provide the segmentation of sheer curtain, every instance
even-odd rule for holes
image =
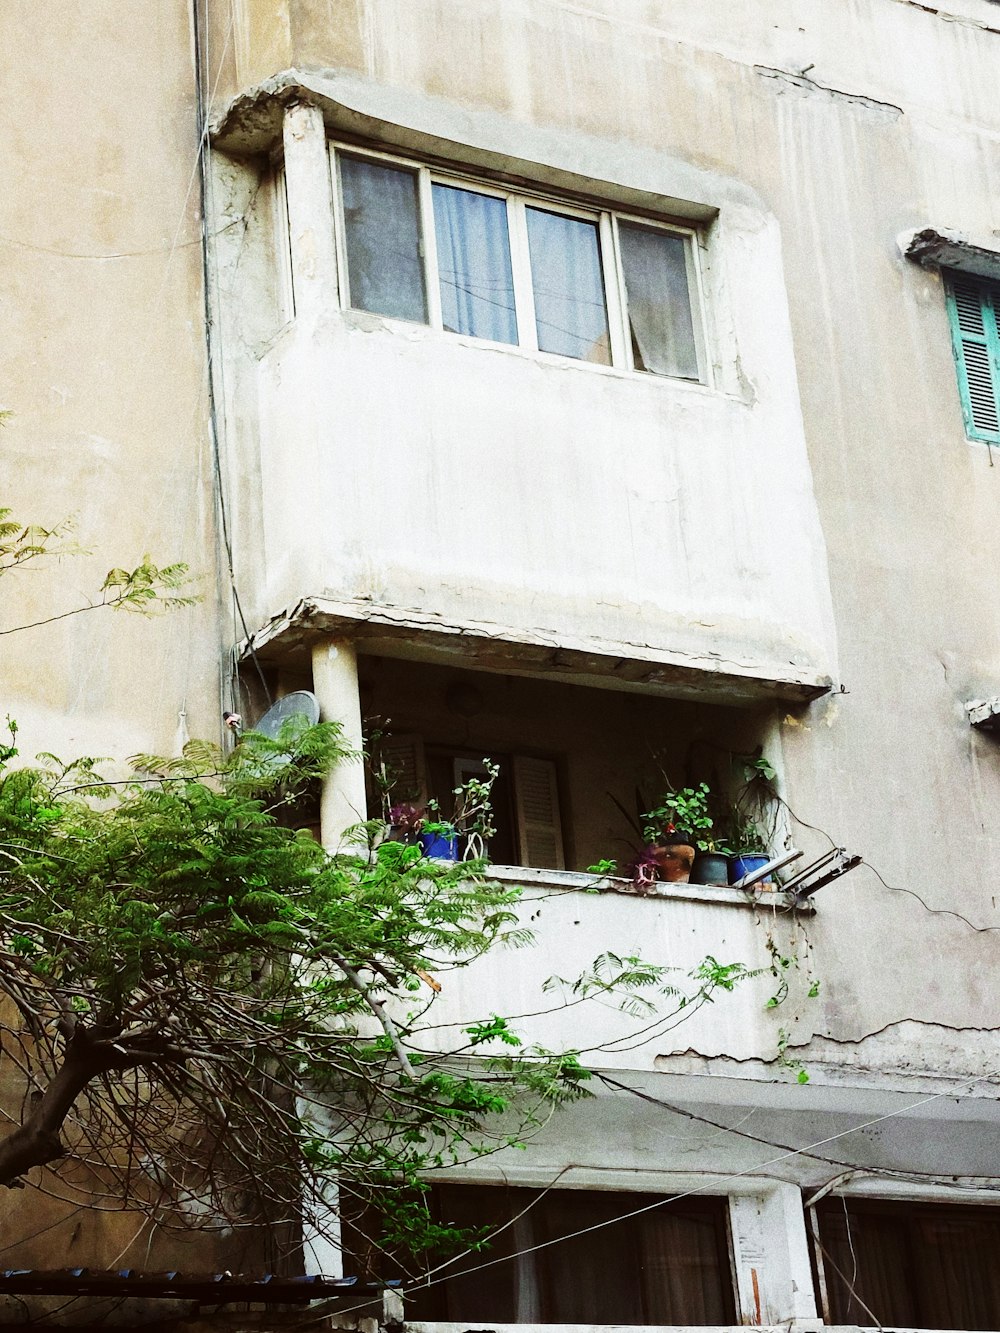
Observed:
[[[517,334],[506,203],[504,199],[454,187],[435,184],[432,191],[443,322],[445,329],[503,343],[517,344]]]
[[[622,264],[626,287],[628,315],[636,369],[663,375],[697,380],[699,375],[686,264],[686,240],[674,234],[621,222],[618,228]]]
[[[433,1187],[438,1217],[444,1223],[496,1232],[487,1249],[454,1265],[449,1280],[421,1297],[419,1287],[410,1290],[412,1318],[456,1321],[626,1325],[725,1325],[734,1323],[735,1311],[725,1239],[725,1199],[700,1200],[693,1206],[670,1205],[633,1217],[627,1215],[654,1202],[655,1196],[614,1191],[552,1190],[543,1193],[521,1188],[464,1185]],[[497,1257],[508,1261],[479,1267]],[[517,1222],[497,1230],[516,1216]]]
[[[610,347],[601,263],[598,229],[596,223],[551,213],[535,208],[527,208],[526,212],[538,346],[541,350],[601,364],[610,364]]]
[[[362,159],[340,157],[340,167],[351,307],[375,313],[425,323],[427,311],[420,238],[417,178],[413,172]]]
[[[723,1325],[734,1317],[720,1265],[720,1239],[717,1219],[710,1215],[673,1215],[667,1210],[657,1210],[641,1219],[642,1284],[644,1297],[644,1323],[666,1325],[685,1324]]]

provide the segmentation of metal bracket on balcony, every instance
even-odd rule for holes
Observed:
[[[966,704],[966,709],[971,725],[981,731],[995,734],[1000,732],[1000,697],[972,700]]]
[[[801,858],[803,853],[795,848],[780,855],[758,869],[747,874],[733,884],[733,888],[748,889],[769,878],[773,872]]]
[[[833,880],[847,873],[861,863],[863,859],[860,855],[849,855],[845,848],[835,847],[818,858],[782,886],[784,891],[793,895],[798,903],[804,903],[817,891]]]

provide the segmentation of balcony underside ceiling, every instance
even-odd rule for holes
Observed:
[[[449,622],[432,613],[369,603],[307,598],[270,621],[239,647],[241,659],[255,655],[263,663],[288,668],[306,665],[312,646],[329,637],[352,640],[360,653],[560,681],[565,683],[743,706],[774,700],[805,704],[829,692],[833,685],[829,676],[788,662],[757,662],[749,652],[746,661],[728,660],[711,653],[697,656],[637,643],[622,645],[516,629],[489,622]]]

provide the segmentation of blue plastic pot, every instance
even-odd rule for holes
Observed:
[[[423,833],[418,836],[418,841],[424,856],[444,860],[458,861],[458,843],[457,836],[448,837],[435,833]]]
[[[764,854],[743,853],[730,858],[729,867],[729,884],[735,884],[745,876],[762,868],[771,858]]]

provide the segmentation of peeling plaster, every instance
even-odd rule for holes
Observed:
[[[876,112],[890,112],[892,120],[904,114],[903,109],[897,105],[872,98],[862,94],[851,93],[819,83],[805,76],[805,71],[798,74],[788,71],[755,65],[754,72],[763,78],[776,79],[808,95],[820,94],[832,99],[848,102]]]

